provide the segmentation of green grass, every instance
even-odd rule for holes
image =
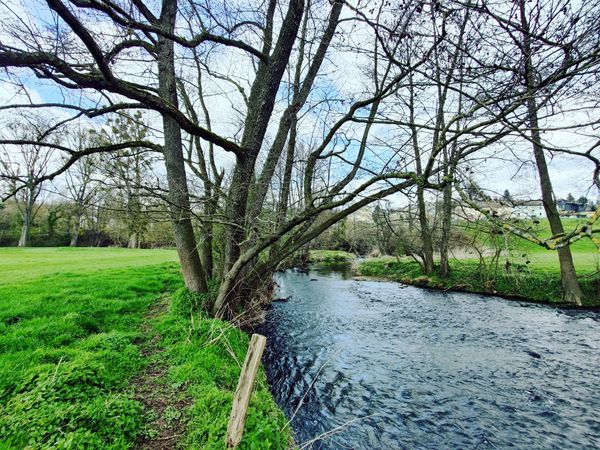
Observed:
[[[146,414],[141,403],[136,400],[132,382],[150,363],[138,347],[151,338],[141,327],[149,308],[159,296],[173,292],[182,285],[174,251],[162,250],[86,249],[0,249],[0,448],[75,448],[118,449],[132,448],[145,426]],[[152,323],[161,333],[169,380],[184,387],[193,404],[184,414],[189,423],[188,431],[181,441],[184,448],[223,448],[224,431],[239,373],[238,362],[243,360],[247,344],[247,335],[222,322],[207,319],[198,311],[191,320],[185,309],[175,308],[153,319]],[[245,437],[240,449],[267,448],[286,448],[290,432],[283,431],[285,420],[270,395],[261,372],[261,381],[251,404]],[[261,440],[270,441],[271,447],[260,446]]]
[[[232,401],[249,342],[248,335],[227,323],[216,320],[207,320],[204,314],[199,311],[192,312],[193,319],[190,323],[189,309],[180,307],[172,308],[172,314],[160,317],[155,323],[163,338],[162,344],[166,350],[170,367],[169,381],[175,385],[188,385],[187,392],[193,400],[193,405],[188,412],[188,432],[181,443],[186,449],[223,450]],[[282,449],[288,448],[291,440],[284,415],[274,402],[269,390],[263,369],[259,373],[254,394],[251,400],[243,439],[239,448],[243,450]]]
[[[67,247],[53,248],[16,248],[0,248],[0,285],[17,281],[38,279],[43,276],[58,273],[62,274],[69,272],[80,274],[84,272],[97,271],[103,269],[112,269],[142,267],[177,261],[177,255],[175,250],[154,249],[143,249],[135,250],[119,248],[71,248]]]
[[[311,250],[309,254],[309,262],[314,263],[347,263],[353,261],[357,257],[350,253],[344,251],[336,250]]]
[[[543,238],[548,238],[552,236],[547,219],[542,219],[536,224],[527,221],[520,224],[520,227],[526,228],[530,226],[535,234]],[[515,237],[511,242],[514,248],[526,251],[530,253],[544,253],[550,251],[527,240]],[[584,238],[572,244],[571,246],[572,252],[580,254],[593,253],[598,251],[595,245],[590,239]],[[587,220],[581,219],[567,219],[563,218],[562,221],[565,232],[569,232],[585,224]]]
[[[452,260],[450,274],[448,279],[442,279],[436,274],[425,276],[419,265],[414,261],[405,258],[399,261],[390,257],[372,259],[361,262],[358,268],[359,275],[384,278],[425,287],[463,290],[471,292],[488,293],[516,297],[547,303],[561,303],[562,299],[558,261],[550,260],[536,267],[534,263],[528,264],[513,265],[508,273],[504,268],[504,260],[502,260],[497,271],[483,269],[477,260]],[[597,277],[580,274],[579,278],[584,297],[583,304],[589,306],[596,306],[600,304],[599,293],[599,281]]]
[[[592,273],[596,273],[599,269],[600,259],[600,255],[595,251],[590,252],[572,251],[572,254],[576,270],[580,276]],[[532,269],[545,271],[549,272],[560,273],[560,270],[557,252],[546,250],[545,252],[531,253],[527,254],[528,259],[531,261]]]

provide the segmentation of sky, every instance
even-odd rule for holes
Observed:
[[[492,158],[473,161],[475,177],[482,187],[501,194],[507,188],[515,197],[539,198],[538,180],[533,166],[525,161],[531,158],[530,151],[525,147],[518,151],[525,162],[516,163]],[[371,69],[365,56],[351,51],[346,48],[332,52],[321,71],[325,74],[318,83],[331,97],[359,97],[368,88],[365,82],[365,71]],[[593,165],[579,158],[556,156],[548,162],[556,197],[564,197],[570,192],[576,197],[583,195],[593,198],[598,197],[598,192],[591,184]],[[240,124],[240,115],[235,110],[244,110],[240,97],[229,83],[214,79],[210,83],[211,96],[206,97],[215,131],[234,139]],[[213,70],[239,79],[250,78],[253,69],[249,58],[240,56],[239,52],[217,53],[211,60]],[[29,76],[25,84],[33,101],[63,101],[63,93],[46,83],[42,83]],[[304,142],[319,141],[325,128],[317,115],[308,113],[300,123],[299,135]],[[545,134],[545,139],[559,147],[571,147],[584,146],[583,140],[570,133],[554,132]],[[353,27],[351,31],[342,29],[349,37],[348,42],[356,43],[367,40],[368,34],[359,28]],[[16,13],[26,15],[32,13],[32,3],[16,0],[10,0]],[[19,100],[4,82],[0,91],[0,105]],[[225,167],[230,167],[234,161],[233,154],[218,152],[218,162]],[[359,139],[363,125],[357,124],[346,131],[348,136]],[[133,63],[122,70],[134,74],[143,68],[143,64]],[[286,105],[282,103],[277,105],[273,125],[277,123],[277,118]],[[36,11],[44,21],[52,19],[43,8]],[[150,123],[160,129],[159,117],[149,117]],[[50,115],[65,115],[64,111],[49,110]],[[267,137],[267,142],[274,136],[274,125]],[[317,93],[313,101],[318,101],[323,94]],[[553,127],[559,127],[562,123],[553,123]],[[564,123],[569,125],[569,121],[565,118]],[[5,17],[6,9],[0,17]],[[385,136],[385,130],[379,130]],[[0,3],[1,8],[7,3]],[[345,16],[350,15],[346,9]],[[89,101],[82,97],[83,102]]]

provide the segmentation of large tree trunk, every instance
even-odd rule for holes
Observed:
[[[553,193],[553,190],[542,145],[538,127],[538,121],[535,101],[532,97],[528,103],[531,128],[531,135],[534,155],[538,171],[544,207],[551,231],[555,235],[564,233],[564,228],[557,209]],[[582,293],[577,278],[570,247],[568,246],[558,249],[558,253],[561,275],[561,281],[563,292],[563,300],[567,303],[581,305]]]
[[[556,205],[539,128],[538,111],[535,95],[535,70],[532,59],[533,55],[530,30],[525,5],[525,0],[521,0],[519,6],[523,37],[523,51],[525,59],[525,80],[529,93],[527,104],[531,140],[540,182],[543,204],[553,235],[564,233],[564,229]],[[582,293],[578,282],[570,248],[566,246],[558,250],[561,275],[561,281],[563,292],[563,301],[570,304],[581,305]]]
[[[207,282],[200,259],[191,220],[189,196],[182,145],[181,128],[175,120],[163,113],[164,141],[164,147],[163,151],[169,190],[168,196],[172,227],[185,284],[188,289],[193,292],[207,292]],[[174,59],[174,46],[172,40],[158,37],[158,59],[159,91],[161,96],[175,106],[178,105]],[[164,0],[161,15],[161,24],[166,32],[173,33],[177,7],[177,0]]]
[[[228,195],[226,208],[229,224],[224,269],[224,284],[235,273],[236,280],[230,281],[236,285],[236,291],[243,291],[241,269],[233,270],[244,250],[242,246],[249,235],[247,227],[255,225],[255,217],[247,217],[248,212],[253,210],[249,204],[249,192],[254,174],[255,163],[262,145],[272,114],[277,94],[295,42],[304,10],[304,0],[291,0],[279,32],[277,43],[267,62],[260,61],[248,102],[248,109],[241,143],[244,153],[237,156],[237,161]],[[235,303],[238,293],[231,292],[231,302],[227,299],[227,303]]]
[[[227,217],[230,223],[226,251],[224,266],[224,274],[229,271],[239,257],[241,252],[241,246],[246,237],[246,225],[245,221],[248,201],[249,190],[254,171],[256,156],[252,155],[245,155],[238,158],[232,179],[228,195],[228,204],[226,205]]]

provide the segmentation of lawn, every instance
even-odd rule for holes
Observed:
[[[76,248],[63,247],[59,248],[0,248],[0,284],[23,281],[27,279],[34,280],[52,274],[63,274],[70,272],[79,274],[104,269],[111,269],[132,268],[156,265],[177,261],[176,250],[148,249],[98,248]]]
[[[225,323],[209,319],[184,300],[189,297],[183,289],[175,252],[171,250],[81,249],[4,249],[0,250],[0,448],[73,448],[120,449],[133,448],[140,443],[162,438],[169,427],[178,427],[182,434],[169,436],[170,445],[185,448],[222,448],[233,393],[247,346],[248,335]],[[262,374],[251,403],[245,437],[240,448],[287,448],[290,432],[284,431],[285,419],[274,403]],[[147,399],[148,392],[154,392],[157,398]],[[267,442],[267,447],[257,446],[259,442]]]

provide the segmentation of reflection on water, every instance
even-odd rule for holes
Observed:
[[[306,273],[290,271],[278,275],[279,297],[291,297],[289,301],[275,303],[262,330],[268,337],[265,365],[275,398],[292,421],[298,444],[326,434],[307,448],[322,449],[436,449],[445,448],[600,449],[600,314],[596,312],[565,312],[547,307],[514,302],[471,294],[437,292],[394,283],[351,280],[348,275],[326,267]]]

